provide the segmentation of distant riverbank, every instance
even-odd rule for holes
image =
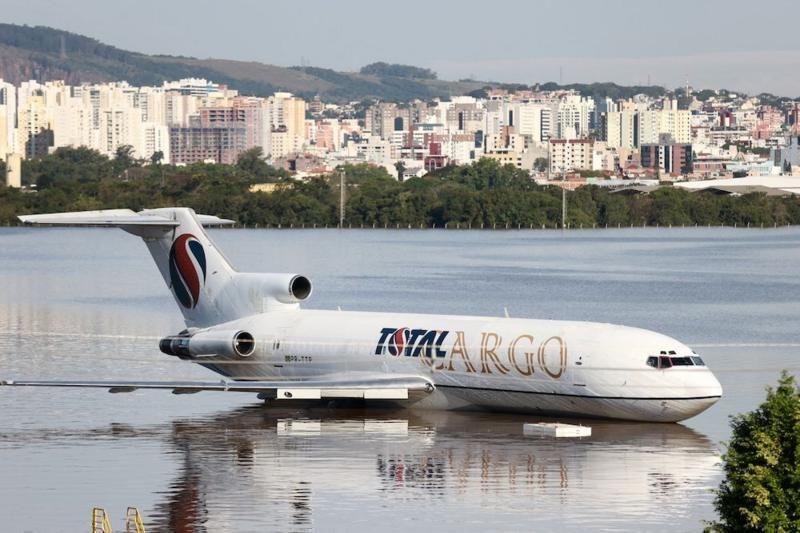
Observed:
[[[187,206],[199,212],[233,219],[244,227],[295,228],[336,227],[353,228],[540,229],[568,227],[573,229],[590,228],[723,226],[732,227],[775,227],[800,224],[800,198],[793,196],[768,196],[762,193],[734,196],[664,187],[647,194],[617,194],[605,187],[587,186],[563,194],[559,187],[537,185],[523,170],[484,159],[472,165],[445,168],[404,182],[395,181],[383,168],[364,165],[342,165],[344,191],[339,175],[295,180],[283,171],[268,166],[257,154],[245,154],[236,165],[201,164],[181,167],[154,163],[147,165],[129,158],[111,159],[85,148],[62,148],[42,158],[24,162],[23,178],[29,189],[0,188],[0,225],[15,225],[20,214],[119,208],[141,209],[169,206]]]
[[[307,230],[312,229],[376,230],[455,230],[488,231],[559,230],[591,230],[614,229],[688,229],[699,228],[760,229],[769,229],[792,228],[792,224],[779,225],[775,223],[771,225],[725,225],[719,224],[695,225],[669,225],[665,226],[655,225],[624,225],[620,224],[612,226],[606,225],[579,226],[544,225],[540,226],[516,224],[496,225],[489,226],[483,225],[475,226],[457,223],[440,226],[411,225],[391,224],[386,223],[382,225],[347,224],[343,226],[335,225],[302,224],[274,225],[268,224],[264,225],[254,224],[249,226],[237,223],[224,229],[276,229],[280,230],[299,229]]]

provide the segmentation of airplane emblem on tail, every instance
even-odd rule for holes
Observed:
[[[206,273],[206,256],[201,242],[193,235],[186,233],[176,238],[171,247],[169,255],[169,267],[171,284],[177,298],[184,307],[191,309],[197,306],[200,295],[200,288],[205,281]]]

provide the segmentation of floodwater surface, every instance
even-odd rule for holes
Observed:
[[[535,418],[494,413],[458,413],[393,409],[301,407],[292,403],[268,409],[251,394],[214,393],[174,396],[163,390],[111,395],[102,390],[0,388],[0,514],[3,532],[87,531],[92,506],[105,507],[120,530],[127,506],[138,506],[150,531],[251,531],[550,530],[653,530],[696,531],[714,517],[712,491],[721,481],[720,454],[729,435],[728,416],[754,408],[782,370],[800,371],[800,229],[749,230],[702,228],[568,231],[217,230],[211,235],[241,271],[302,272],[315,282],[310,308],[485,315],[544,318],[601,321],[644,327],[676,337],[700,353],[724,386],[724,398],[708,411],[681,424],[645,424],[593,420],[569,421],[593,426],[592,438],[555,440],[523,437],[522,424]],[[215,379],[210,371],[159,353],[157,339],[182,330],[181,316],[141,241],[118,230],[0,228],[0,378],[85,379]]]

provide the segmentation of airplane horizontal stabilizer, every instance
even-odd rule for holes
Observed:
[[[129,209],[114,209],[110,210],[85,211],[31,215],[22,215],[17,218],[25,224],[49,225],[84,226],[109,227],[126,227],[141,226],[171,229],[180,225],[179,221],[166,215],[164,211],[150,210],[145,210],[138,213]],[[234,221],[209,215],[195,215],[198,221],[204,226],[227,225],[234,224]]]

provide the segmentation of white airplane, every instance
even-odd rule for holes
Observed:
[[[197,363],[225,377],[220,381],[200,382],[6,380],[0,385],[13,386],[100,387],[116,393],[143,389],[169,389],[178,395],[206,390],[252,392],[267,400],[309,400],[351,398],[394,402],[425,409],[484,409],[561,416],[597,417],[657,422],[675,422],[694,416],[717,402],[722,394],[722,386],[694,350],[668,336],[641,329],[600,323],[463,316],[355,312],[299,309],[312,293],[312,282],[302,274],[238,273],[204,231],[203,226],[232,224],[229,220],[195,213],[189,208],[166,208],[140,211],[110,210],[19,216],[27,224],[118,227],[143,239],[184,316],[188,329],[159,341],[161,352]]]

